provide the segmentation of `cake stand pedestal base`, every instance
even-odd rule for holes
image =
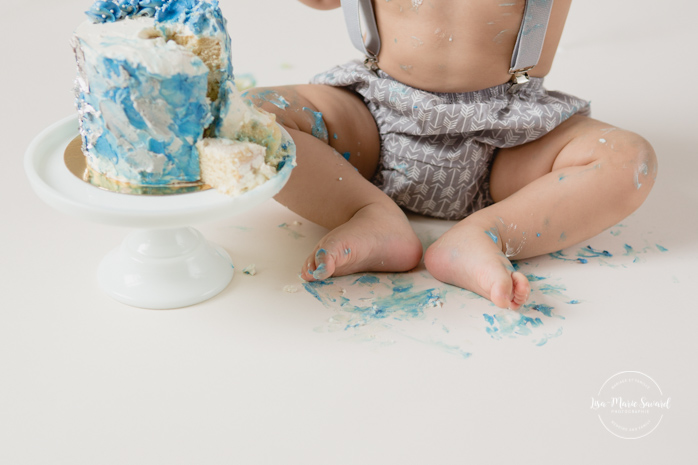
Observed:
[[[230,257],[222,248],[207,241],[199,231],[189,226],[184,228],[141,230],[130,233],[119,247],[110,252],[101,262],[98,271],[98,280],[101,288],[110,296],[118,301],[131,306],[150,309],[169,309],[185,307],[205,301],[221,292],[231,281],[234,271]]]
[[[35,137],[25,153],[25,171],[33,188],[40,198],[56,209],[83,219],[111,225],[133,228],[134,232],[127,236],[120,247],[108,254],[102,261],[98,270],[98,280],[102,289],[116,300],[131,306],[153,309],[168,309],[189,306],[202,302],[220,293],[233,278],[233,267],[229,256],[222,248],[207,241],[200,232],[188,225],[199,222],[222,220],[251,209],[273,198],[285,185],[295,164],[295,146],[289,134],[281,127],[284,162],[274,177],[256,188],[237,196],[227,196],[212,190],[176,195],[129,195],[97,188],[69,170],[66,164],[66,156],[78,133],[78,120],[74,115],[52,124]]]

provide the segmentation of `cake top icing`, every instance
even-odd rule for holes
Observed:
[[[217,35],[226,32],[221,28],[225,28],[226,22],[219,7],[217,0],[213,0],[209,2],[194,0],[170,0],[164,4],[162,8],[158,10],[155,16],[156,22],[163,24],[180,24],[186,26],[195,34]]]
[[[111,1],[97,0],[85,13],[93,23],[107,23],[114,22],[128,18],[141,17],[154,17],[157,23],[181,24],[187,26],[196,34],[217,27],[223,20],[217,0],[204,1],[200,0],[117,0]]]
[[[162,41],[139,30],[154,29],[168,41],[175,35],[192,35],[218,38],[222,46],[222,56],[230,57],[230,39],[226,30],[226,21],[222,14],[217,0],[113,0],[109,1],[97,0],[85,14],[89,19],[75,31],[77,35],[93,43],[100,42],[104,45],[114,46],[114,54],[121,43],[113,39],[156,39],[144,42],[133,49],[150,45],[162,46]],[[227,75],[226,79],[232,79],[233,73],[232,64],[229,58],[223,58],[219,70]],[[109,26],[104,31],[100,30],[101,26]],[[151,22],[145,24],[146,19]]]
[[[89,10],[85,12],[89,19],[96,23],[100,23],[113,22],[130,17],[155,16],[155,13],[169,0],[128,0],[106,1],[98,0],[93,4]]]

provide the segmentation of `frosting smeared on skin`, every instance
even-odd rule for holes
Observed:
[[[326,142],[330,141],[328,131],[321,112],[315,111],[307,107],[303,107],[303,111],[310,113],[312,126],[311,130],[311,134],[315,137]]]

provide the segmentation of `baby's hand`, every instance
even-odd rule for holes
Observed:
[[[310,7],[321,10],[329,10],[337,8],[341,6],[341,0],[298,0],[302,3]]]

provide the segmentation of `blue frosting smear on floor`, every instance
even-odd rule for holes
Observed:
[[[407,273],[363,273],[302,284],[305,289],[332,312],[323,325],[314,329],[318,333],[340,333],[344,339],[382,346],[389,346],[408,341],[424,344],[434,349],[466,359],[485,349],[484,339],[493,343],[522,343],[540,347],[550,344],[563,335],[567,318],[584,311],[584,304],[589,304],[583,297],[569,295],[568,288],[563,279],[554,275],[569,276],[570,268],[578,267],[592,279],[594,267],[607,267],[621,269],[643,262],[645,254],[663,254],[669,252],[665,247],[642,238],[642,244],[629,245],[620,236],[621,224],[607,232],[604,248],[585,243],[555,253],[529,260],[514,262],[514,267],[525,274],[529,280],[532,291],[528,302],[517,311],[498,308],[485,299],[471,292],[437,281],[422,267]]]

